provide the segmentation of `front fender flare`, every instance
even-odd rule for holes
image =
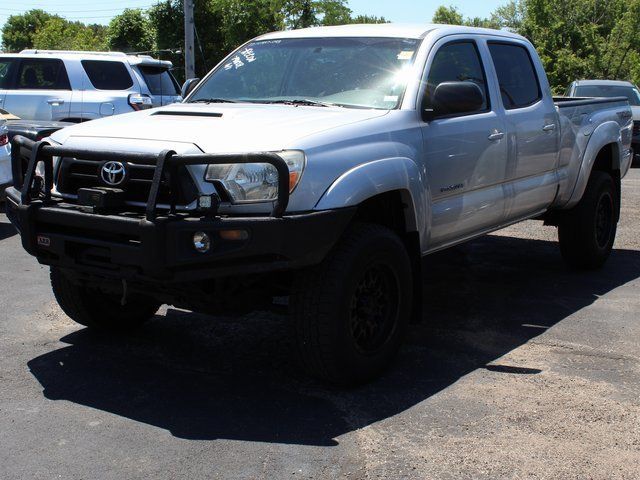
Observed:
[[[323,195],[315,206],[315,210],[335,209],[356,206],[368,199],[380,194],[392,191],[401,191],[402,199],[407,206],[405,210],[405,219],[408,231],[418,231],[424,239],[425,220],[429,217],[426,199],[428,194],[426,184],[418,167],[414,161],[405,157],[395,157],[364,163],[356,166],[344,173],[333,182]]]

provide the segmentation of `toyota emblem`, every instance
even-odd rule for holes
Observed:
[[[124,164],[120,162],[114,161],[110,161],[105,163],[104,163],[101,169],[101,178],[105,184],[112,186],[116,186],[121,184],[125,180],[126,172]]]

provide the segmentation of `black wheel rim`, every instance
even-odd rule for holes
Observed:
[[[367,354],[375,353],[391,338],[397,325],[399,300],[399,288],[397,280],[391,269],[387,266],[378,264],[371,266],[364,272],[357,285],[351,298],[350,307],[350,332],[358,350]]]
[[[595,223],[596,227],[595,231],[597,246],[602,249],[608,247],[611,238],[611,234],[613,219],[613,202],[611,197],[609,194],[605,194],[600,197],[597,207]]]

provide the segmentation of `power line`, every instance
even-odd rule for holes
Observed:
[[[102,9],[78,10],[72,10],[60,11],[56,14],[63,14],[61,15],[72,13],[85,13],[104,12],[123,11],[123,10],[132,7],[116,7],[118,8]],[[0,8],[0,11],[15,12],[25,12],[25,9],[14,9]],[[131,9],[146,9],[156,5],[154,4],[152,5],[147,5],[134,7]],[[57,8],[55,12],[58,12]]]
[[[78,4],[77,0],[73,0],[73,3],[65,3],[61,4],[57,3],[48,3],[50,2],[43,3],[37,2],[30,4],[25,5],[25,2],[16,2],[23,8],[28,9],[32,9],[36,8],[41,9],[48,9],[62,7],[74,7]],[[111,1],[107,1],[92,3],[92,5],[97,6],[112,5],[121,3],[130,4],[132,3],[131,0],[115,0]],[[154,4],[162,3],[166,0],[156,0]]]

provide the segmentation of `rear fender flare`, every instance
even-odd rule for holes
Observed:
[[[586,148],[575,185],[570,198],[564,208],[570,208],[576,205],[580,200],[584,193],[596,160],[599,153],[604,147],[611,144],[614,146],[613,153],[612,166],[615,171],[621,168],[620,162],[621,160],[620,155],[623,149],[620,130],[620,127],[617,122],[609,121],[598,126],[592,133]]]

